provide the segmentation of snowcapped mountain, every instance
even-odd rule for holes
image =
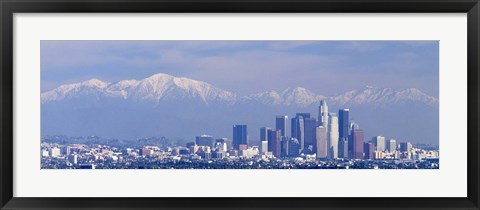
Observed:
[[[103,98],[119,98],[127,100],[144,101],[153,101],[157,102],[164,101],[172,101],[186,99],[198,99],[202,101],[206,104],[218,101],[231,103],[235,101],[236,97],[234,93],[217,88],[210,84],[203,82],[181,77],[174,77],[170,75],[159,73],[139,81],[135,80],[124,80],[114,83],[108,83],[95,79],[89,80],[84,82],[65,85],[59,87],[41,94],[42,103],[47,103],[53,101],[59,101],[67,99],[80,99],[85,97],[100,100]]]
[[[339,95],[328,97],[317,94],[303,87],[289,88],[281,92],[273,90],[268,91],[241,97],[232,92],[223,90],[208,83],[187,78],[181,77],[175,77],[167,74],[159,73],[139,81],[135,80],[124,80],[114,83],[109,83],[94,79],[79,83],[63,85],[55,89],[42,93],[41,98],[43,104],[54,101],[88,98],[96,100],[115,98],[139,102],[146,101],[152,101],[157,103],[165,101],[194,100],[198,100],[207,105],[211,103],[219,103],[230,104],[255,102],[267,105],[307,107],[314,104],[318,104],[320,100],[326,100],[332,105],[342,106],[369,105],[379,107],[402,103],[420,103],[435,107],[438,103],[438,99],[428,95],[415,88],[411,88],[399,91],[394,90],[390,88],[380,88],[368,86],[362,89],[348,91]]]

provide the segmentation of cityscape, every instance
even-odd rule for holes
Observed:
[[[183,145],[169,141],[164,138],[142,141],[126,142],[90,137],[84,143],[79,143],[78,138],[71,138],[63,136],[52,136],[42,138],[41,149],[41,169],[48,169],[439,169],[439,146],[423,144],[414,145],[407,140],[398,141],[394,138],[387,138],[381,135],[366,137],[360,125],[351,120],[351,109],[340,109],[336,112],[329,112],[327,100],[321,100],[318,109],[317,119],[310,113],[296,113],[291,119],[286,115],[271,116],[275,121],[275,127],[263,127],[253,129],[260,132],[256,141],[251,138],[248,125],[244,124],[232,125],[232,138],[222,137],[216,137],[202,133]]]
[[[439,123],[439,40],[377,40],[359,41],[337,40],[41,40],[40,45],[41,56],[40,107],[40,137],[35,142],[40,148],[40,169],[241,169],[439,169],[440,128]]]

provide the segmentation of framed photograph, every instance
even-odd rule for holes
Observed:
[[[132,1],[126,0],[100,1],[17,1],[1,0],[1,73],[2,125],[0,179],[0,209],[277,209],[371,209],[479,209],[478,116],[479,0],[387,1],[237,1]]]

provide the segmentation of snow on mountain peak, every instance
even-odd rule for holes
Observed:
[[[303,87],[288,88],[280,93],[274,90],[262,92],[239,98],[235,93],[223,90],[203,81],[199,81],[183,77],[176,77],[162,73],[158,73],[142,80],[124,80],[114,83],[110,83],[104,82],[98,79],[91,79],[84,82],[62,85],[55,89],[45,92],[41,94],[42,103],[76,98],[89,97],[98,100],[102,98],[121,98],[125,100],[143,101],[144,100],[158,102],[164,101],[191,100],[199,100],[206,104],[217,102],[232,104],[242,101],[244,102],[253,101],[269,105],[280,105],[306,107],[325,99],[331,104],[340,106],[361,105],[366,104],[376,106],[408,102],[418,102],[430,105],[438,105],[438,99],[428,95],[415,88],[411,88],[399,91],[396,91],[390,88],[380,88],[372,86],[367,86],[361,89],[353,90],[331,97],[326,97],[315,93]]]

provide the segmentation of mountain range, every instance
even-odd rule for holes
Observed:
[[[274,127],[273,123],[275,115],[284,114],[291,116],[298,112],[310,112],[316,117],[320,100],[327,100],[331,113],[340,108],[352,108],[351,117],[362,123],[368,135],[382,134],[415,142],[438,144],[438,99],[414,88],[398,90],[368,86],[360,89],[348,91],[334,96],[324,96],[302,87],[288,88],[282,91],[271,90],[243,96],[231,91],[223,90],[206,82],[160,73],[141,80],[124,80],[112,83],[94,79],[78,83],[62,85],[54,89],[41,93],[42,113],[42,134],[85,135],[108,135],[105,137],[136,138],[160,135],[175,138],[189,138],[205,133],[231,138],[231,124],[245,124],[252,126],[249,137],[257,140],[257,129],[264,126]]]
[[[163,101],[179,101],[187,99],[197,100],[207,105],[211,103],[236,104],[241,103],[258,102],[264,104],[294,106],[306,107],[313,104],[318,104],[320,100],[327,100],[329,103],[341,106],[364,105],[384,106],[399,103],[423,103],[430,106],[434,106],[438,105],[438,99],[428,95],[415,88],[411,88],[399,91],[396,91],[390,88],[379,88],[368,86],[362,89],[349,91],[336,96],[328,97],[317,94],[303,87],[288,88],[283,91],[279,92],[272,90],[244,96],[240,96],[234,92],[223,90],[205,82],[160,73],[139,81],[135,80],[124,80],[114,83],[103,82],[97,79],[93,79],[79,83],[67,84],[46,92],[42,93],[41,98],[42,104],[57,101],[86,98],[101,100],[110,98],[127,100],[139,102],[144,101],[159,103]]]

